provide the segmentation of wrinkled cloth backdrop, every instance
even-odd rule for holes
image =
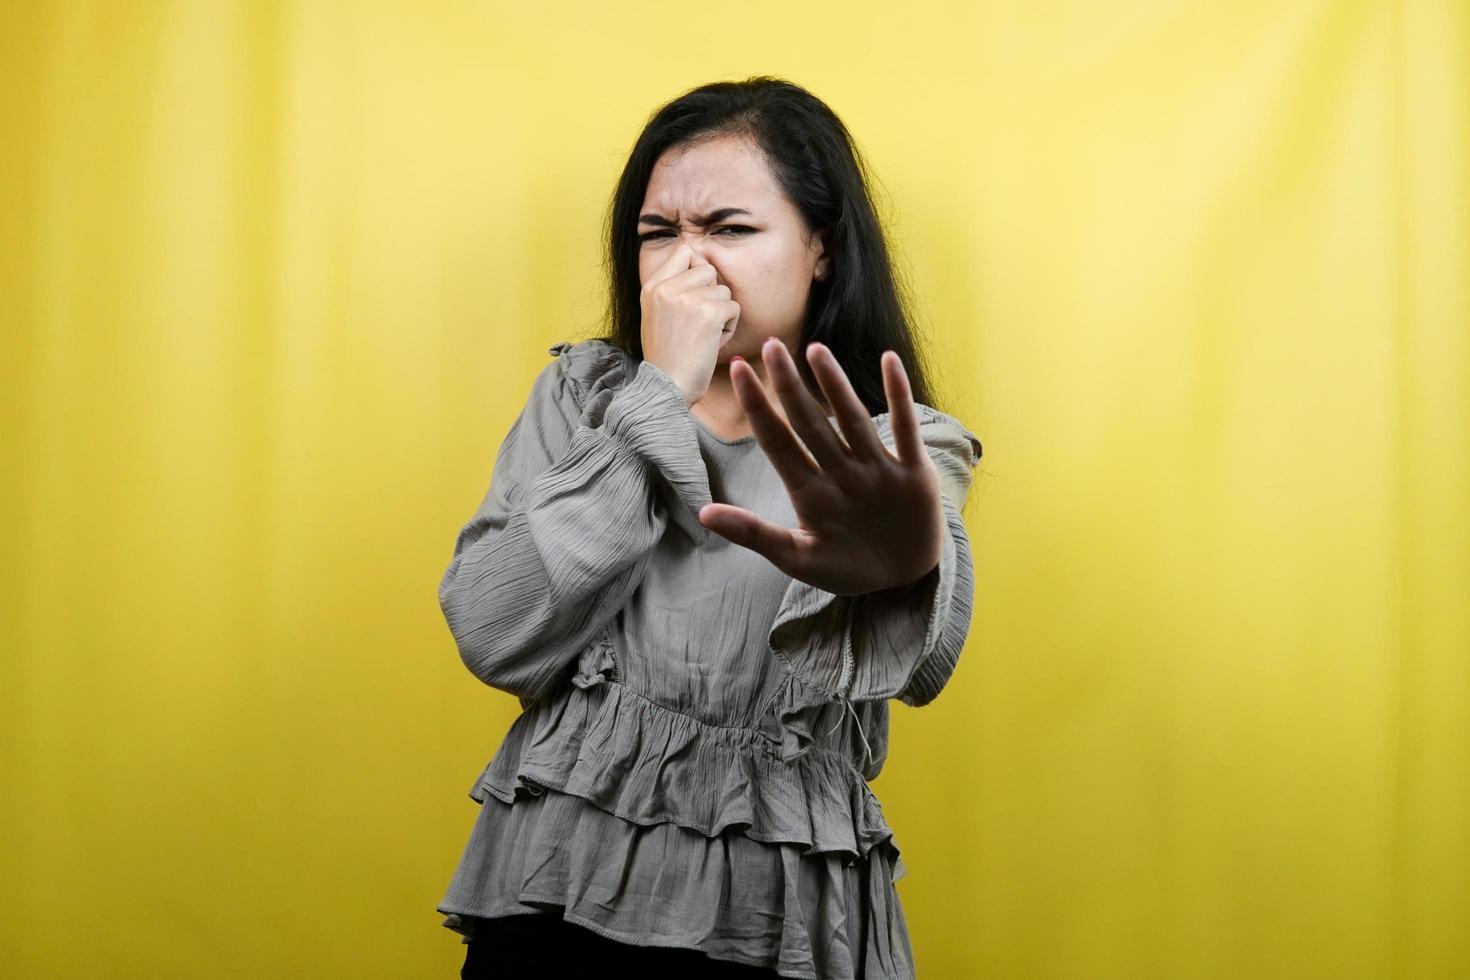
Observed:
[[[1469,28],[1463,2],[759,3],[725,7],[650,4],[106,2],[7,2],[0,11],[0,399],[5,588],[0,589],[0,941],[8,977],[196,977],[203,962],[215,976],[453,976],[464,949],[433,912],[475,815],[466,791],[519,707],[463,669],[434,598],[456,531],[483,494],[496,450],[553,343],[589,336],[601,311],[601,215],[633,135],[656,105],[705,80],[786,75],[832,103],[869,155],[894,245],[937,359],[939,389],[986,445],[967,515],[979,578],[972,636],[949,689],[924,710],[895,706],[889,768],[876,784],[911,873],[900,884],[922,976],[934,978],[1442,978],[1470,976],[1470,603]]]

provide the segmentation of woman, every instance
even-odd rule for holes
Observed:
[[[970,624],[974,573],[961,507],[982,445],[957,419],[932,407],[855,150],[840,120],[799,86],[765,77],[699,87],[659,109],[642,132],[616,190],[609,226],[612,333],[555,347],[498,453],[488,494],[458,536],[438,597],[464,663],[484,683],[517,696],[524,710],[469,793],[482,809],[440,911],[470,946],[461,976],[616,976],[620,970],[705,977],[910,978],[915,968],[895,882],[906,869],[868,782],[886,759],[889,698],[917,706],[931,702],[952,674]]]

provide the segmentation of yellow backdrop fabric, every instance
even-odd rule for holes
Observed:
[[[701,82],[770,72],[804,84],[835,107],[869,156],[900,264],[910,277],[946,398],[987,447],[968,516],[980,580],[971,638],[951,686],[931,707],[895,710],[892,759],[876,785],[911,872],[899,885],[924,979],[1464,978],[1470,975],[1470,293],[1470,17],[1462,1],[738,4],[95,2],[6,3],[0,11],[0,395],[5,556],[0,605],[0,971],[9,977],[452,977],[464,950],[433,912],[474,818],[466,790],[519,708],[463,670],[434,598],[456,531],[485,490],[496,449],[554,342],[591,335],[602,307],[599,227],[614,180],[643,119],[661,102]]]

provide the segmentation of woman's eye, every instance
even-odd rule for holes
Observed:
[[[736,232],[738,235],[753,232],[754,229],[744,226],[731,226],[727,225],[717,229],[717,234],[726,231]],[[669,231],[657,231],[644,233],[638,236],[640,241],[647,241],[674,234]]]

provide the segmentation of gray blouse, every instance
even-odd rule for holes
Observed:
[[[845,598],[804,583],[698,524],[699,508],[713,500],[741,505],[784,527],[797,524],[785,487],[755,438],[722,440],[692,415],[673,379],[656,366],[597,339],[556,345],[496,456],[490,489],[459,535],[437,595],[464,665],[485,684],[517,696],[523,709],[468,794],[481,808],[439,913],[469,942],[478,919],[545,910],[625,943],[696,948],[713,957],[776,969],[781,976],[843,980],[914,977],[912,953],[895,883],[907,870],[869,781],[879,774],[887,754],[888,698],[919,707],[933,700],[953,673],[971,622],[974,579],[969,539],[959,511],[982,451],[980,441],[954,417],[919,403],[920,433],[941,475],[947,533],[937,568],[912,585]],[[886,445],[893,445],[886,412],[872,419]]]

